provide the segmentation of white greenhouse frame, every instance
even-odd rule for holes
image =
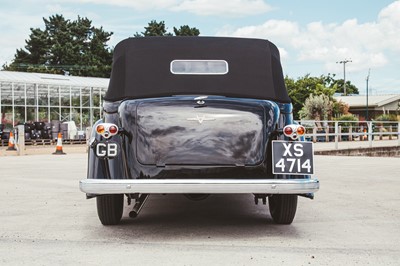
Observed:
[[[96,78],[74,77],[49,74],[0,71],[0,124],[6,124],[7,127],[12,127],[19,123],[39,121],[44,122],[50,122],[53,120],[58,120],[62,122],[69,121],[74,121],[78,128],[82,130],[93,125],[98,119],[102,118],[102,102],[108,86],[109,79],[103,78]]]

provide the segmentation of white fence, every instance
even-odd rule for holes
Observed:
[[[400,145],[400,122],[394,121],[324,121],[302,120],[297,122],[306,128],[306,139],[315,142],[335,142],[335,148],[338,149],[338,142],[345,141],[369,141],[369,147],[373,147],[373,141],[380,140],[393,140],[397,139],[397,145]]]

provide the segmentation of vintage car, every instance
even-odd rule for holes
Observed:
[[[116,225],[122,218],[125,198],[129,206],[134,201],[129,217],[136,217],[150,194],[180,193],[193,200],[201,200],[214,193],[252,193],[257,204],[260,199],[264,205],[268,197],[269,210],[274,222],[280,224],[291,224],[295,216],[298,196],[311,198],[319,188],[319,181],[311,177],[314,170],[312,143],[304,141],[305,128],[293,122],[292,105],[285,86],[278,48],[267,40],[239,38],[211,37],[145,37],[125,39],[115,47],[109,87],[104,98],[103,119],[96,122],[91,132],[87,178],[80,181],[80,189],[90,198],[96,197],[98,217],[103,225]]]

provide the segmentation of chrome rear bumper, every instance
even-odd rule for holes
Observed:
[[[140,193],[153,194],[176,193],[221,193],[225,194],[234,193],[248,193],[271,194],[303,194],[316,192],[319,188],[319,181],[316,179],[269,179],[265,180],[255,179],[243,179],[239,180],[235,179],[182,179],[85,179],[80,181],[80,190],[84,193],[101,195],[104,194],[123,194]]]

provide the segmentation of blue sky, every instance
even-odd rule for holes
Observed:
[[[378,0],[365,1],[361,0],[308,0],[300,1],[278,0],[232,0],[228,1],[206,0],[56,0],[22,0],[16,1],[0,0],[0,29],[1,33],[0,44],[0,66],[12,60],[16,49],[23,47],[32,27],[44,28],[42,18],[55,14],[62,14],[69,19],[76,19],[78,15],[91,19],[96,27],[103,26],[104,30],[115,32],[108,45],[113,46],[125,38],[130,37],[136,32],[141,32],[148,22],[154,19],[158,21],[164,20],[169,29],[185,24],[199,28],[202,36],[234,36],[269,39],[280,48],[284,73],[290,77],[296,78],[309,74],[316,76],[332,73],[338,78],[343,78],[343,66],[335,62],[350,58],[353,62],[346,64],[346,78],[358,87],[361,94],[365,94],[366,78],[369,68],[371,71],[369,82],[371,94],[385,94],[400,93],[400,1]]]

